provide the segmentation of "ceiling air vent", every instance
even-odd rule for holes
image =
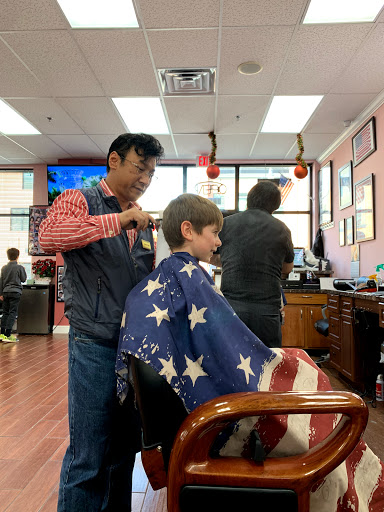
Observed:
[[[197,69],[160,69],[158,70],[164,96],[189,95],[194,94],[207,95],[215,93],[215,88],[216,68],[201,68]]]

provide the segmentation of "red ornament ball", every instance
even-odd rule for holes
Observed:
[[[208,178],[213,179],[217,178],[219,176],[220,172],[220,168],[216,165],[209,165],[206,171]]]
[[[298,165],[294,170],[294,174],[298,179],[302,179],[306,177],[308,173],[308,169],[303,167],[300,165]]]

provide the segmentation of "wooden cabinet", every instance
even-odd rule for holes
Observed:
[[[361,378],[360,375],[361,371],[358,362],[358,341],[354,335],[353,302],[354,298],[329,294],[328,299],[329,330],[330,350],[330,362],[332,366],[349,379],[354,382],[359,382]]]
[[[312,348],[322,348],[330,346],[327,338],[315,330],[314,323],[323,317],[321,307],[328,302],[326,294],[296,293],[286,293],[287,304],[285,308],[285,323],[282,327],[282,347],[289,347]]]

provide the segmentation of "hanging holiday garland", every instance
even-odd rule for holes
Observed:
[[[217,178],[220,174],[220,170],[218,166],[216,164],[215,166],[216,158],[216,153],[217,147],[216,140],[216,136],[213,131],[208,134],[208,135],[211,140],[211,152],[209,156],[209,161],[210,165],[208,166],[206,171],[208,178],[213,179]]]
[[[306,177],[308,173],[307,165],[305,161],[303,160],[302,155],[304,152],[304,148],[303,141],[301,133],[297,133],[297,141],[299,152],[296,156],[296,160],[298,164],[295,169],[294,172],[295,176],[299,179],[302,179]]]

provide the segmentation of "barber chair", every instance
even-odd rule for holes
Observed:
[[[365,428],[368,417],[367,406],[361,398],[349,392],[245,392],[222,396],[205,403],[188,415],[181,400],[166,381],[148,365],[131,356],[131,365],[138,408],[142,419],[142,462],[152,487],[156,490],[166,486],[168,512],[202,512],[244,510],[274,510],[279,507],[286,512],[303,512],[309,510],[309,492],[313,485],[338,466],[353,451]],[[342,413],[347,420],[341,423],[337,435],[330,436],[320,445],[301,455],[279,458],[268,458],[256,456],[254,460],[237,457],[213,457],[211,451],[212,445],[220,432],[236,420],[249,416],[286,413],[303,414]],[[260,453],[256,448],[255,454]]]

